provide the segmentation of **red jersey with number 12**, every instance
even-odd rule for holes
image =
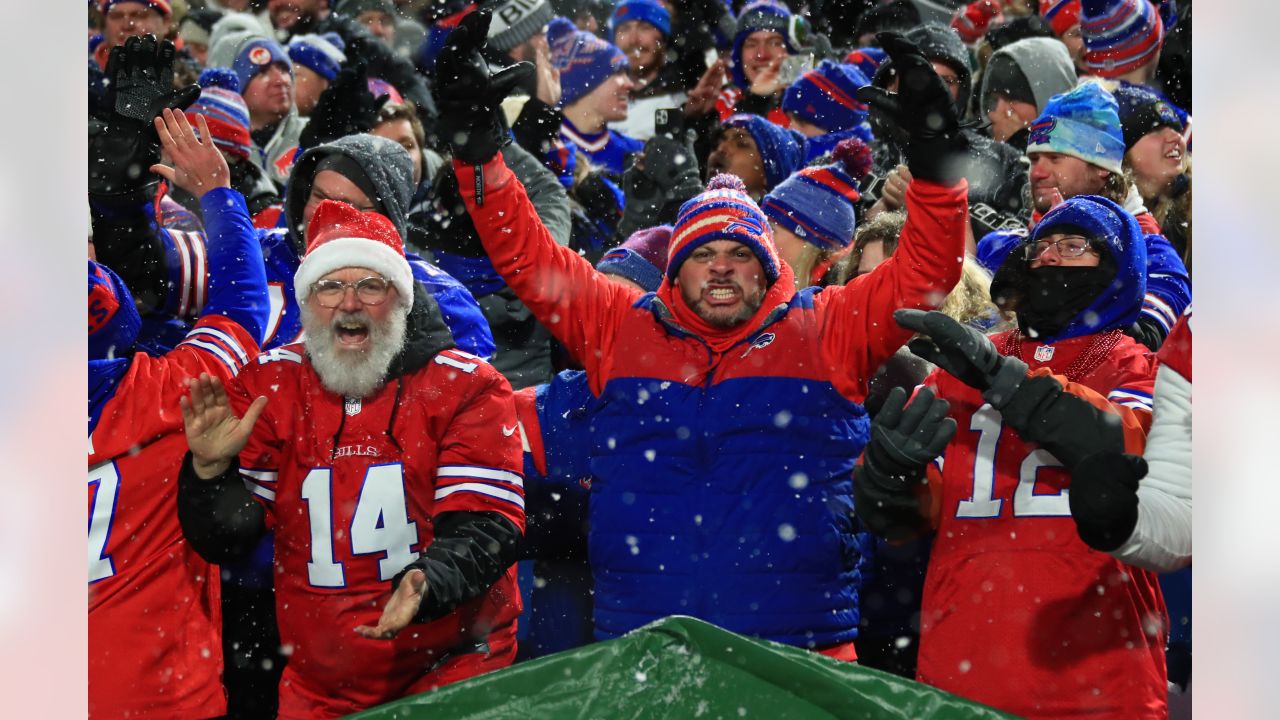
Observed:
[[[918,680],[1026,718],[1106,718],[1129,720],[1165,717],[1167,692],[1164,645],[1168,618],[1155,576],[1091,549],[1079,539],[1068,505],[1070,475],[1048,451],[1022,440],[978,392],[945,373],[936,372],[925,381],[949,402],[959,430],[943,456],[940,480],[934,487],[936,531],[923,597]],[[1080,375],[1078,382],[1104,396],[1125,424],[1127,440],[1140,441],[1150,424],[1150,399],[1156,370],[1153,355],[1129,338],[1123,336],[1101,363]],[[1020,353],[1032,370],[1063,375],[1098,335],[1059,340],[1050,351],[1035,352],[1040,343],[1024,339]],[[992,336],[997,348],[1005,348],[1005,334]]]

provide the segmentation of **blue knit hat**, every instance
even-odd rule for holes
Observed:
[[[1151,62],[1158,57],[1164,34],[1163,22],[1148,0],[1082,0],[1080,23],[1085,49],[1084,64],[1093,74],[1108,78],[1116,78]]]
[[[596,266],[600,272],[620,276],[630,280],[650,292],[656,291],[661,283],[666,262],[666,254],[673,228],[669,225],[661,225],[636,231],[621,245],[606,253]]]
[[[868,106],[855,98],[857,89],[870,84],[870,80],[855,66],[840,64],[830,60],[824,60],[817,68],[806,72],[785,90],[781,105],[782,109],[829,132],[849,129],[866,121],[868,116]]]
[[[790,175],[802,164],[805,153],[805,138],[793,130],[781,127],[757,115],[740,113],[730,116],[722,126],[726,128],[735,127],[745,129],[752,136],[762,161],[766,182],[766,190],[771,190]]]
[[[658,29],[665,39],[670,36],[670,14],[664,6],[654,0],[621,0],[617,5],[608,23],[608,29],[611,38],[615,38],[618,26],[628,21],[640,21],[648,23]]]
[[[292,75],[292,62],[284,48],[276,41],[263,36],[250,38],[241,45],[233,62],[231,68],[239,80],[239,92],[243,94],[251,80],[259,73],[276,63],[283,63]]]
[[[1097,82],[1087,82],[1066,93],[1051,96],[1040,117],[1030,125],[1026,153],[1051,152],[1072,156],[1117,174],[1121,173],[1125,147],[1115,98]]]
[[[88,302],[87,307],[88,329],[88,359],[93,360],[109,359],[127,356],[136,342],[141,325],[141,320],[131,294],[121,279],[107,267],[88,260]]]
[[[769,219],[809,243],[825,250],[836,250],[848,246],[852,241],[857,221],[856,207],[860,198],[859,183],[871,168],[871,150],[859,139],[847,139],[838,144],[834,153],[836,162],[823,166],[811,166],[800,170],[785,180],[763,199],[760,207]]]
[[[887,58],[887,54],[883,49],[874,47],[854,48],[845,58],[843,63],[854,65],[868,78],[873,78],[880,64]]]
[[[288,55],[293,62],[308,68],[330,82],[334,80],[342,65],[347,59],[345,53],[345,43],[338,34],[330,32],[322,35],[308,34],[295,36],[288,45]]]
[[[1178,109],[1160,95],[1144,86],[1121,82],[1112,92],[1118,104],[1118,111],[1126,149],[1130,149],[1144,136],[1161,127],[1170,127],[1180,133],[1185,131],[1185,118],[1179,114]]]
[[[1027,242],[1028,234],[1024,228],[1014,230],[1001,230],[989,232],[977,242],[975,255],[977,262],[990,272],[994,274],[1004,263],[1010,253]]]
[[[578,30],[572,21],[562,17],[555,17],[548,25],[546,34],[551,53],[551,61],[554,67],[560,71],[561,93],[561,107],[566,107],[598,87],[614,74],[628,69],[628,62],[624,54],[615,46],[588,32]]]
[[[737,176],[722,173],[712,178],[705,192],[687,201],[681,206],[671,234],[666,271],[667,278],[674,282],[680,267],[694,249],[706,243],[718,240],[728,240],[741,243],[750,249],[760,262],[769,284],[775,282],[780,274],[780,262],[767,219],[753,200],[747,195],[745,186]]]
[[[764,31],[779,33],[782,37],[787,51],[793,54],[796,50],[791,41],[790,32],[792,13],[785,5],[769,0],[757,0],[744,6],[737,18],[737,27],[731,52],[731,72],[734,84],[741,88],[747,88],[749,84],[743,71],[742,48],[747,37],[753,32]]]
[[[1146,291],[1147,269],[1146,240],[1135,218],[1115,202],[1099,196],[1083,195],[1070,198],[1046,213],[1033,230],[1029,242],[1033,243],[1050,234],[1066,231],[1081,232],[1093,242],[1105,247],[1117,267],[1116,274],[1108,288],[1070,322],[1052,341],[1060,338],[1100,332],[1117,328],[1127,328],[1135,322],[1142,309]],[[992,287],[992,297],[998,291]]]

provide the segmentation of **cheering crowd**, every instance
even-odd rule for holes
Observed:
[[[890,671],[1024,718],[1165,718],[1190,690],[1191,432],[1191,3],[1187,0],[794,1],[766,0],[92,0],[88,20],[89,716],[97,718],[334,718],[559,651],[611,639],[670,615],[691,615],[731,631]]]

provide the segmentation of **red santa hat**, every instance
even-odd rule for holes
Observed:
[[[334,271],[350,267],[367,268],[382,275],[397,289],[401,304],[412,305],[414,280],[411,269],[406,259],[402,240],[393,223],[384,215],[374,212],[362,212],[347,203],[325,199],[317,207],[308,225],[306,236],[308,247],[294,278],[295,296],[300,306],[305,303],[315,282]]]

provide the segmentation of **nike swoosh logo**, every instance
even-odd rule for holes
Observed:
[[[504,437],[509,437],[513,435],[516,431],[518,426],[513,426],[509,429],[502,425],[502,432]]]

